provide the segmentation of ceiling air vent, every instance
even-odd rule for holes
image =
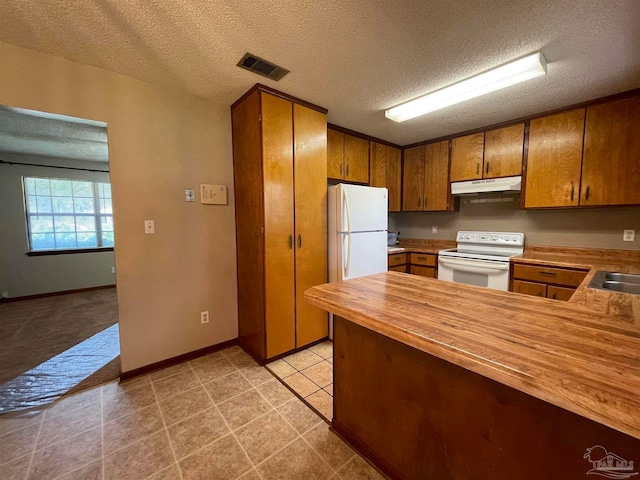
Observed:
[[[262,75],[276,81],[278,81],[290,71],[280,67],[247,52],[238,63],[237,66],[244,68],[258,74]]]

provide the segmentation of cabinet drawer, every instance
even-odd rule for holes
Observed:
[[[547,298],[565,301],[569,300],[572,295],[575,291],[575,289],[562,287],[552,286],[550,284],[547,288]]]
[[[394,271],[403,273],[407,273],[407,268],[406,264],[402,264],[404,265],[391,266],[387,269],[390,271]]]
[[[391,267],[402,265],[407,263],[407,254],[405,253],[397,253],[399,254],[394,254],[388,255],[388,266]]]
[[[530,280],[552,284],[576,287],[580,285],[587,272],[583,271],[562,269],[549,267],[540,267],[525,265],[514,265],[514,278],[524,280]]]
[[[411,265],[410,268],[410,273],[413,274],[427,277],[436,278],[435,269],[436,268],[416,265]]]
[[[546,296],[546,291],[547,287],[545,284],[529,282],[526,281],[514,280],[513,285],[513,291],[518,293],[535,296],[544,297]]]
[[[410,253],[410,263],[413,265],[419,265],[435,267],[436,263],[436,255],[430,254],[424,254]]]

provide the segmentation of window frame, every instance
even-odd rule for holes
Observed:
[[[37,256],[114,251],[115,239],[113,245],[102,246],[103,236],[102,217],[110,217],[113,225],[113,210],[111,207],[111,213],[101,213],[100,200],[107,199],[112,202],[112,197],[100,197],[100,185],[105,184],[111,186],[109,181],[98,181],[76,178],[69,178],[44,176],[22,175],[22,194],[24,207],[27,239],[27,256]],[[29,196],[40,196],[47,197],[47,195],[38,195],[34,193],[30,194],[27,182],[29,179],[38,180],[77,182],[90,183],[92,195],[91,199],[93,204],[93,213],[54,213],[53,210],[49,213],[31,213],[29,210]],[[74,229],[73,233],[78,234],[76,219],[79,217],[92,217],[95,228],[96,242],[97,246],[91,246],[55,248],[51,249],[33,249],[33,245],[31,217],[48,216],[53,218],[63,216],[70,216],[74,217]],[[50,192],[48,196],[52,201],[55,196]],[[53,233],[55,237],[55,229]]]

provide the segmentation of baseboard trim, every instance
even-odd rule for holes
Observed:
[[[253,355],[251,355],[259,364],[263,366],[276,360],[280,359],[307,349],[311,347],[321,343],[329,339],[328,336],[305,345],[291,350],[284,353],[269,358],[263,359],[257,358]]]
[[[109,284],[111,285],[106,285],[91,287],[69,290],[56,292],[52,292],[40,294],[29,295],[25,296],[4,298],[0,299],[2,303],[43,298],[54,296],[64,295],[85,292],[104,289],[112,288],[116,288],[116,284]]]
[[[219,351],[238,344],[238,339],[236,338],[224,342],[170,358],[128,371],[121,374],[120,381],[123,381],[164,368],[212,353]]]

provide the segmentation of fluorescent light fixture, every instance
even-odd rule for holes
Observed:
[[[541,52],[537,52],[443,88],[389,109],[385,111],[385,116],[397,122],[402,122],[430,112],[438,110],[500,89],[526,81],[546,74],[546,62]]]

